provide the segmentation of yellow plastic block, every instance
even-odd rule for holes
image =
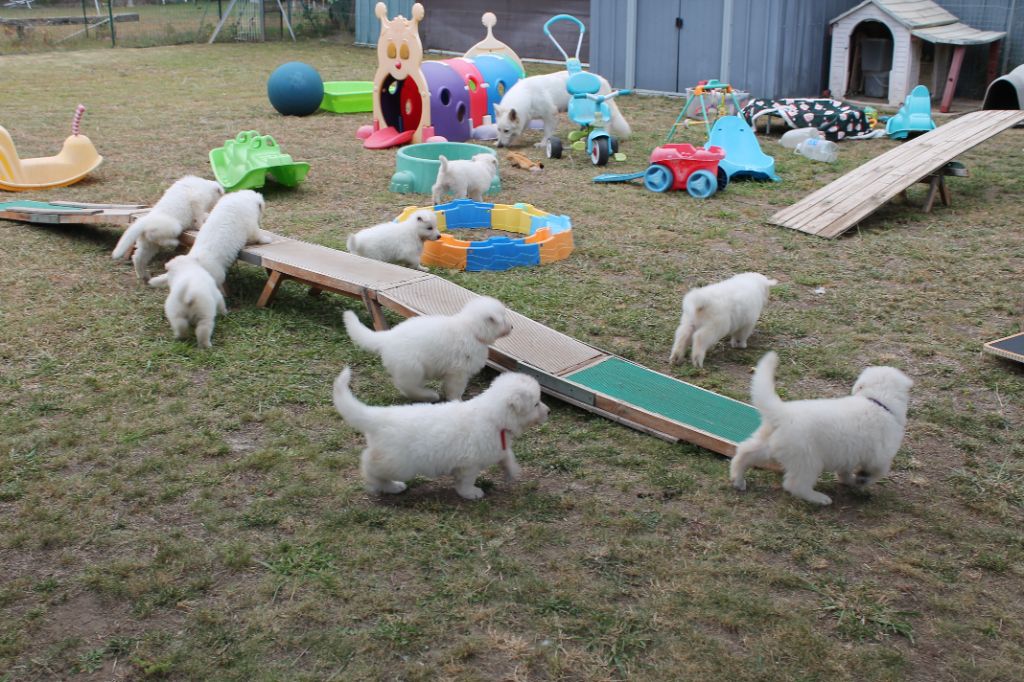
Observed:
[[[528,234],[530,229],[530,217],[523,211],[513,206],[502,204],[495,204],[491,212],[491,228],[495,229],[524,234]]]

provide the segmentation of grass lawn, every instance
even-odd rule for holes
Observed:
[[[769,348],[780,352],[779,389],[789,398],[843,395],[866,364],[895,364],[915,379],[906,438],[890,479],[860,495],[823,480],[834,506],[816,509],[782,492],[777,473],[753,472],[745,495],[728,487],[727,461],[693,446],[666,443],[552,400],[550,422],[516,441],[525,479],[511,488],[487,471],[480,503],[460,501],[447,481],[415,481],[407,493],[382,500],[365,494],[357,473],[361,437],[341,421],[330,404],[330,383],[345,364],[353,365],[356,395],[376,405],[401,401],[376,358],[352,347],[340,316],[360,303],[285,284],[270,309],[254,307],[266,273],[240,264],[228,274],[230,315],[219,320],[211,351],[172,339],[158,291],[138,286],[130,266],[108,257],[120,231],[107,226],[50,228],[0,223],[0,680],[536,680],[1018,680],[1024,661],[1024,371],[980,353],[981,342],[1020,330],[1024,130],[1010,130],[963,156],[972,177],[951,179],[955,205],[929,214],[896,201],[842,240],[827,241],[765,224],[769,215],[894,145],[886,140],[844,143],[837,165],[812,163],[762,139],[784,183],[736,183],[709,201],[589,182],[596,170],[580,154],[550,163],[540,175],[502,166],[502,202],[524,201],[573,218],[577,249],[569,259],[540,268],[494,273],[435,272],[560,331],[709,389],[746,400],[752,364]],[[89,107],[82,127],[106,159],[94,176],[69,188],[14,198],[152,203],[173,180],[186,173],[210,175],[207,152],[243,129],[274,135],[286,153],[313,166],[307,181],[294,191],[268,189],[264,228],[341,249],[349,232],[392,217],[415,198],[388,193],[395,151],[364,151],[353,133],[370,115],[281,118],[266,102],[265,78],[279,63],[296,58],[315,65],[327,80],[371,80],[375,52],[323,42],[101,50],[0,57],[4,93],[1,120],[26,158],[56,154],[78,102]],[[666,363],[685,290],[750,269],[781,279],[747,351],[716,347],[701,371]],[[632,97],[619,100],[636,132],[621,170],[641,169],[679,111],[681,100]],[[701,143],[704,129],[695,125],[683,139]],[[488,372],[471,383],[471,394],[491,380]]]

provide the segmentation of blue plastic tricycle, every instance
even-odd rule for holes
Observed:
[[[626,159],[626,155],[618,152],[618,142],[605,128],[611,117],[609,101],[617,96],[631,94],[631,90],[618,90],[600,96],[601,80],[594,74],[582,70],[579,54],[585,32],[584,24],[575,17],[565,13],[553,17],[544,24],[543,30],[566,60],[566,68],[569,75],[567,86],[570,97],[567,114],[570,120],[581,126],[581,130],[570,133],[569,138],[573,149],[585,150],[594,165],[605,166],[610,158],[621,161]],[[560,21],[568,21],[577,25],[580,32],[574,57],[569,57],[550,31],[550,27]],[[546,150],[548,158],[561,158],[563,149],[562,141],[557,137],[549,137],[547,141]]]

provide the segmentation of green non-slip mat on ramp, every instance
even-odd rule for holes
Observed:
[[[739,443],[752,434],[760,424],[759,414],[754,407],[663,375],[641,366],[613,357],[562,378],[642,409],[706,432],[733,443]]]

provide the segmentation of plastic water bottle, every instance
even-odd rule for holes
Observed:
[[[831,141],[814,138],[809,138],[797,145],[795,151],[810,159],[823,162],[832,163],[836,161],[838,156],[838,145]]]
[[[785,132],[779,140],[779,144],[785,148],[790,149],[795,149],[799,143],[807,139],[813,138],[824,139],[823,133],[816,128],[799,128]]]

